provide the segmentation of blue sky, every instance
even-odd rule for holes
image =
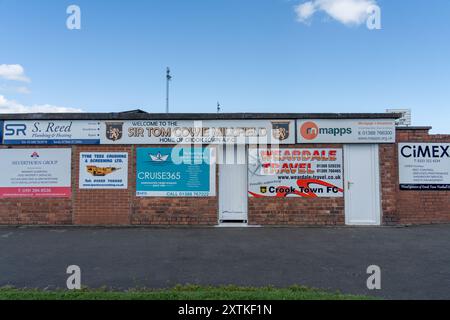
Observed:
[[[309,0],[132,0],[126,1],[88,0],[0,0],[0,65],[20,65],[21,78],[17,79],[0,75],[0,109],[27,109],[40,106],[82,109],[91,112],[108,112],[139,108],[152,112],[165,112],[165,67],[170,66],[173,72],[171,112],[215,112],[216,102],[220,101],[224,112],[383,112],[388,108],[411,108],[415,125],[432,125],[435,132],[450,133],[450,0],[421,1],[417,0],[312,0],[317,12],[302,23],[295,8]],[[382,30],[369,30],[364,23],[349,24],[332,10],[321,10],[320,1],[375,2],[381,9]],[[81,30],[67,30],[66,25],[66,9],[71,3],[81,7]]]

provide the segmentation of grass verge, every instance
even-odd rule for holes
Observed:
[[[229,286],[211,287],[187,285],[189,286],[179,286],[169,289],[135,289],[124,291],[114,291],[106,289],[85,289],[75,291],[61,290],[50,291],[46,290],[30,289],[18,289],[10,287],[0,288],[0,300],[364,300],[373,299],[372,297],[352,295],[347,295],[339,293],[335,293],[299,286],[294,286],[287,288],[264,287],[260,288]]]

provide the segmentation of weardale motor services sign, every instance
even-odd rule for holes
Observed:
[[[395,143],[395,121],[390,119],[339,120],[329,119],[323,119],[319,120],[297,120],[297,143]]]
[[[5,121],[3,130],[4,144],[21,145],[39,145],[84,144],[100,144],[100,121],[83,121],[79,120],[69,121],[62,120],[54,121],[41,120],[39,121]]]
[[[129,121],[109,121],[102,122],[101,133],[101,144],[223,144],[227,143],[240,144],[295,144],[295,120],[208,120],[202,121],[180,120],[131,120]]]
[[[400,190],[450,190],[450,143],[400,143],[398,146],[399,171]]]
[[[343,178],[342,149],[249,149],[248,179],[249,181],[249,197],[303,197],[307,198],[328,197],[343,197]]]

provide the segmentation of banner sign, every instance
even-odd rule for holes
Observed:
[[[101,123],[101,143],[104,144],[258,144],[295,144],[295,120],[209,120],[201,121],[179,120],[137,120],[135,121],[106,121]]]
[[[342,149],[251,149],[249,151],[249,161],[248,170],[249,190],[248,192],[250,197],[303,197],[307,198],[328,197],[343,197],[343,174]]]
[[[395,143],[395,120],[385,119],[346,120],[324,119],[319,120],[297,120],[297,143]]]
[[[128,189],[128,153],[110,152],[86,152],[84,153],[80,153],[79,189]]]
[[[100,144],[100,121],[87,121],[77,120],[71,121],[67,120],[50,121],[46,120],[38,121],[4,121],[4,144],[23,145],[38,145],[85,144]]]
[[[71,197],[71,149],[2,149],[0,152],[0,164],[2,171],[0,178],[0,198],[37,197],[35,198],[66,197]]]
[[[399,143],[398,147],[399,169],[400,190],[450,190],[450,143]]]
[[[136,178],[136,195],[139,197],[151,196],[156,197],[202,197],[215,196],[215,183],[216,173],[215,148],[188,148],[138,148],[136,162],[137,169]]]

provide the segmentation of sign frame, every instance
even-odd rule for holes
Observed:
[[[4,168],[4,172],[0,175],[0,198],[70,198],[72,194],[71,167],[72,153],[72,149],[66,148],[30,148],[28,149],[0,149],[0,165]]]
[[[100,121],[92,120],[27,120],[19,121],[4,121],[3,132],[4,144],[11,145],[96,145],[100,144]]]
[[[344,173],[343,148],[300,148],[282,148],[278,149],[262,148],[249,148],[248,159],[248,197],[252,198],[273,197],[279,198],[292,197],[315,198],[342,198],[344,195]]]
[[[216,149],[212,147],[140,147],[136,149],[136,197],[216,197]],[[183,150],[183,154],[181,157],[183,160],[185,150],[191,150],[192,155],[191,159],[198,159],[199,150],[202,150],[202,160],[204,161],[203,153],[207,153],[206,159],[210,162],[194,163],[187,164],[183,163],[177,165],[173,160],[174,150]],[[194,167],[200,165],[208,168],[208,176],[201,181],[202,189],[207,182],[208,186],[208,190],[195,190],[196,179],[200,179],[194,173],[204,174],[204,171],[200,171]],[[188,175],[191,174],[190,180],[187,180],[186,185],[191,185],[192,190],[180,190],[174,189],[169,185],[180,185],[176,182]],[[152,188],[144,185],[155,185],[155,190],[147,190]],[[153,169],[149,171],[144,171],[144,161],[146,164],[146,169]],[[175,171],[176,167],[185,172]],[[168,167],[164,168],[166,162],[168,163]],[[158,179],[163,181],[156,182]]]
[[[395,143],[396,132],[395,119],[304,119],[298,119],[296,122],[296,139],[298,144],[333,143],[359,143],[368,144]]]
[[[124,190],[128,189],[128,174],[129,156],[128,152],[80,152],[79,157],[79,190]],[[114,179],[107,179],[111,174]]]
[[[450,143],[416,142],[402,142],[398,144],[398,161],[399,189],[403,191],[450,191]]]

